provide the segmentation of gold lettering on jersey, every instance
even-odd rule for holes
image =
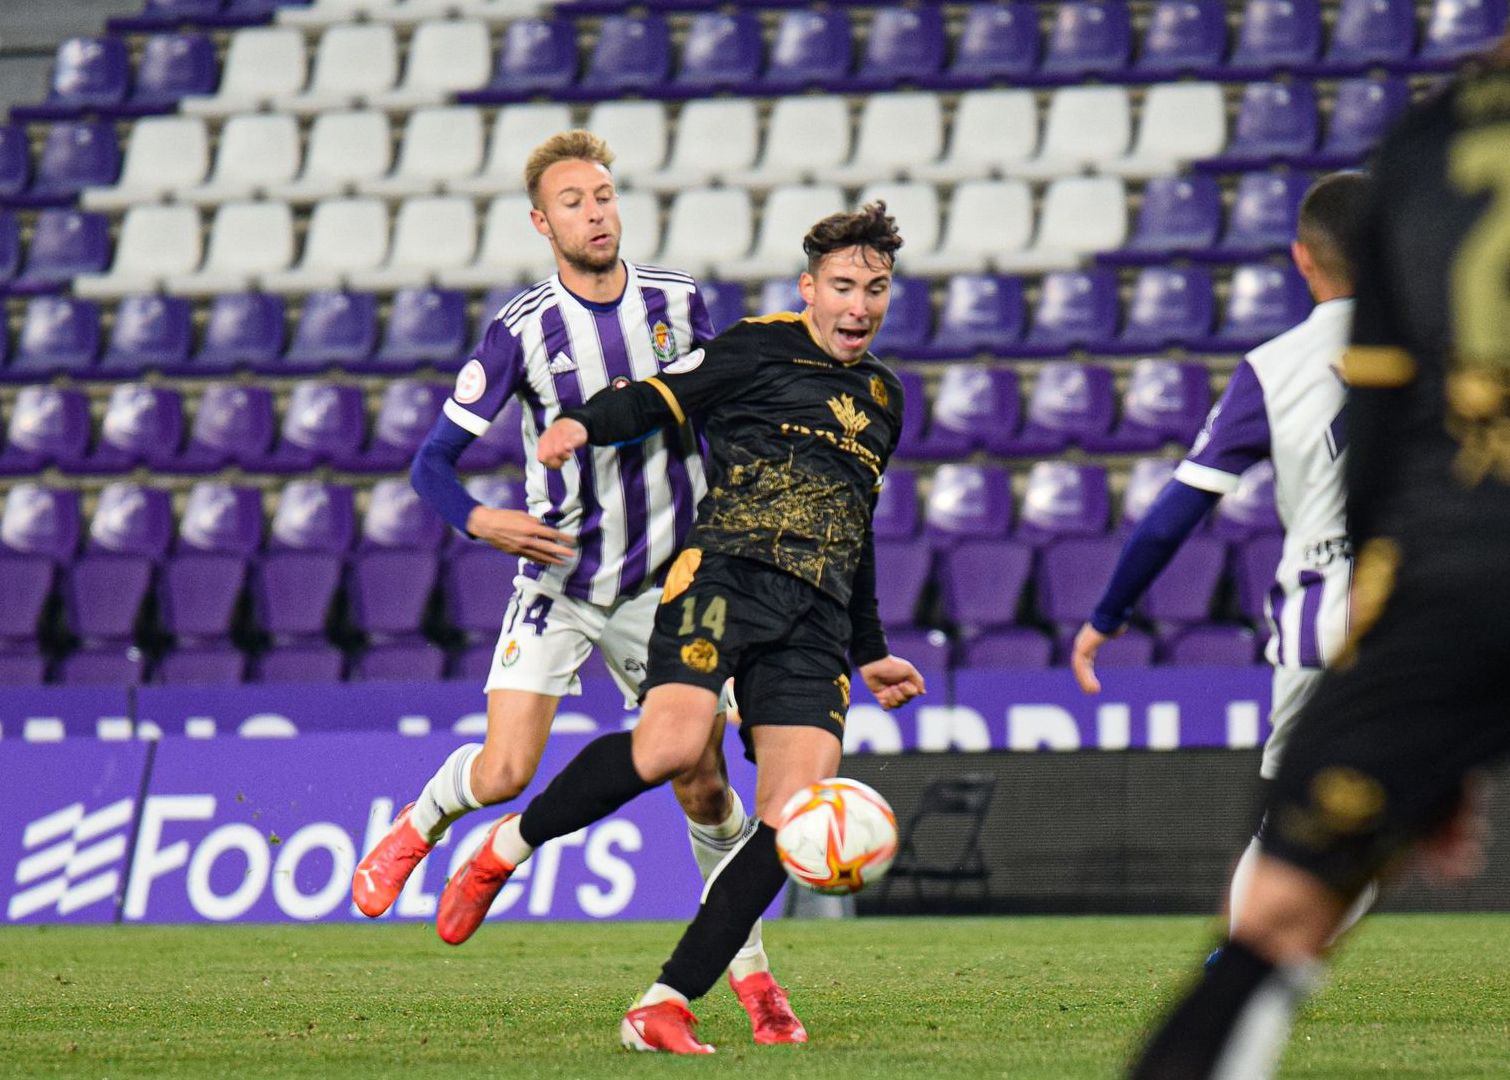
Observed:
[[[795,364],[826,369],[831,368],[832,364],[824,361],[800,357],[794,357],[791,361]]]
[[[844,438],[852,440],[870,424],[870,418],[862,411],[856,408],[853,398],[846,393],[837,398],[828,399],[827,404],[844,429]]]
[[[822,429],[815,429],[806,425],[784,422],[781,426],[782,434],[795,434],[824,439],[839,449],[857,456],[878,478],[880,474],[880,457],[855,439],[847,435],[842,437],[834,432]]]
[[[884,381],[877,375],[872,375],[870,379],[870,390],[872,398],[881,408],[886,408],[889,403],[889,395]]]

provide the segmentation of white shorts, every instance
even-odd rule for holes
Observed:
[[[1321,669],[1276,666],[1272,681],[1271,732],[1264,746],[1260,774],[1263,779],[1273,779],[1277,774],[1285,745],[1290,735],[1295,719],[1316,691],[1323,674]]]
[[[607,607],[543,590],[537,582],[522,575],[515,577],[515,589],[507,608],[484,691],[519,690],[557,697],[582,693],[578,672],[595,646],[599,649],[614,680],[624,694],[627,708],[636,705],[646,669],[648,643],[662,590],[652,582],[635,596],[623,597]]]

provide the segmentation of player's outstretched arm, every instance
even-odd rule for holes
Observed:
[[[541,435],[537,444],[537,459],[548,468],[560,470],[573,456],[575,451],[588,443],[588,430],[580,421],[562,416],[552,423]]]
[[[909,661],[892,654],[859,667],[860,673],[867,687],[884,709],[894,709],[927,692],[924,678]]]

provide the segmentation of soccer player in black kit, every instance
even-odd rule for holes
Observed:
[[[455,940],[476,929],[508,876],[538,846],[601,820],[630,799],[683,773],[722,732],[714,718],[721,688],[733,675],[741,700],[741,735],[758,771],[756,803],[760,825],[710,876],[700,909],[655,983],[623,1020],[620,1037],[629,1048],[687,1053],[713,1052],[695,1036],[689,1002],[709,991],[786,879],[774,846],[776,815],[794,793],[838,771],[852,662],[880,704],[891,709],[925,691],[914,665],[890,654],[877,611],[872,519],[875,492],[899,437],[903,410],[901,382],[867,351],[885,315],[899,235],[882,202],[820,220],[803,240],[809,267],[799,280],[805,311],[743,320],[704,347],[669,363],[657,377],[608,389],[563,415],[541,435],[537,453],[543,463],[558,468],[583,446],[627,443],[661,427],[679,428],[691,439],[690,418],[701,420],[708,447],[709,486],[686,546],[669,570],[650,645],[641,719],[634,732],[605,735],[586,747],[524,811],[501,820],[446,887],[437,911]]]
[[[1437,99],[1412,111],[1385,140],[1372,167],[1377,192],[1356,253],[1357,297],[1352,345],[1342,362],[1349,392],[1348,514],[1351,535],[1360,554],[1354,583],[1351,646],[1301,715],[1269,800],[1269,831],[1239,920],[1221,957],[1155,1033],[1131,1074],[1138,1080],[1270,1077],[1283,1053],[1294,1009],[1316,976],[1327,939],[1359,889],[1409,847],[1444,879],[1470,875],[1481,857],[1473,794],[1476,770],[1510,753],[1510,129],[1510,43],[1509,37],[1482,67],[1468,72]]]

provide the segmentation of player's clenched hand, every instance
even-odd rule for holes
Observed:
[[[548,526],[523,511],[476,506],[468,515],[467,532],[508,554],[522,556],[535,562],[550,565],[560,565],[574,554],[572,537]]]
[[[560,470],[577,449],[587,444],[588,434],[584,424],[568,418],[559,418],[550,425],[540,437],[537,446],[537,459],[549,468]]]
[[[867,687],[882,707],[890,711],[927,692],[923,677],[911,663],[899,657],[889,656],[860,667],[860,673]]]
[[[1081,690],[1087,694],[1095,694],[1101,692],[1101,685],[1094,671],[1094,659],[1100,647],[1114,635],[1106,635],[1101,633],[1087,622],[1078,632],[1072,645],[1071,665],[1074,676]]]

